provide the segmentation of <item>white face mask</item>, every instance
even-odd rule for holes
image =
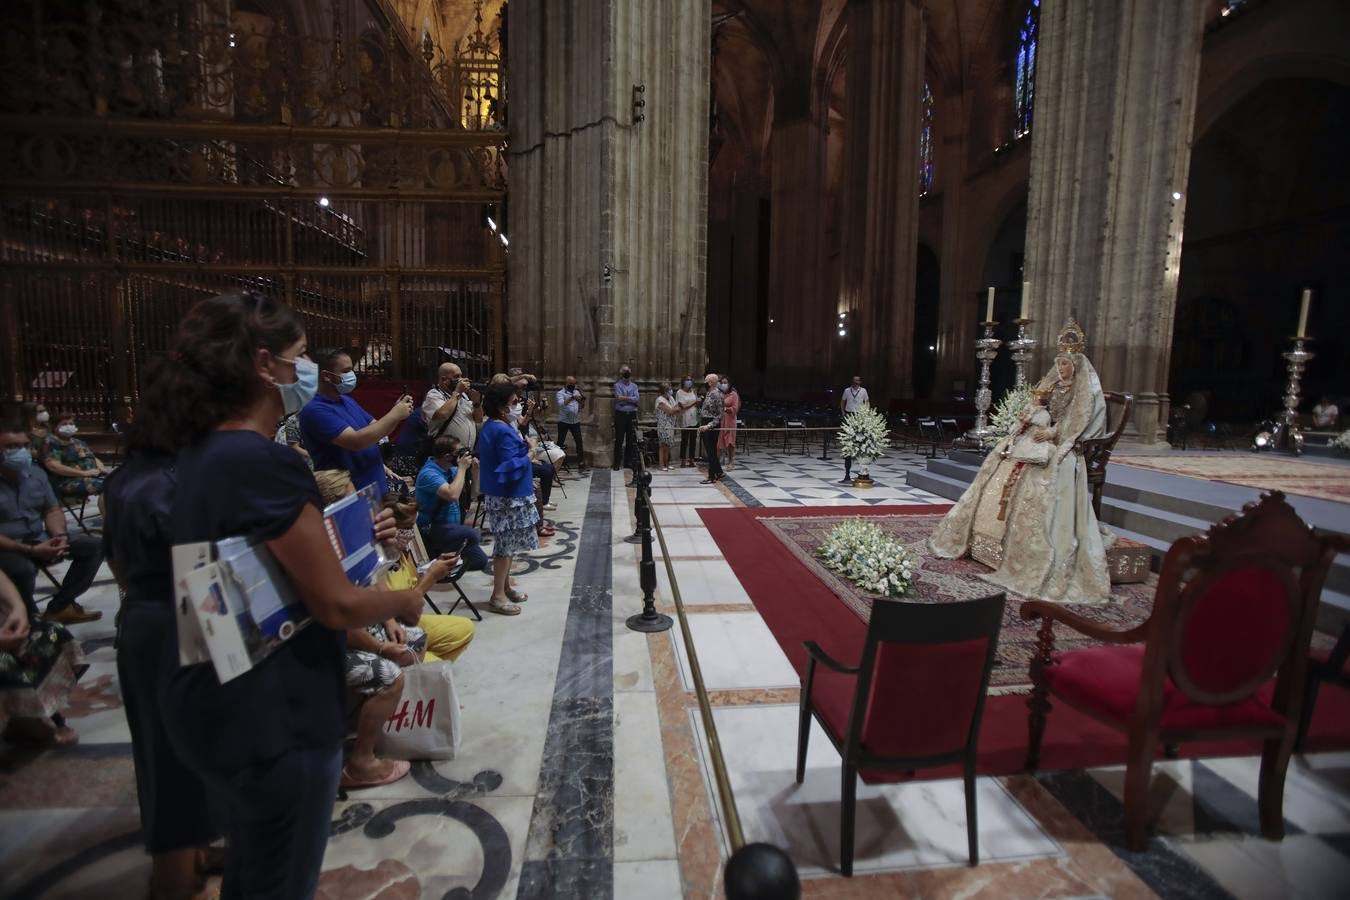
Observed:
[[[66,424],[58,427],[57,431],[60,436],[68,438],[74,436],[78,431],[77,425],[72,424]]]
[[[38,424],[45,425],[50,421],[50,413],[47,411],[41,411],[36,414],[35,419]]]

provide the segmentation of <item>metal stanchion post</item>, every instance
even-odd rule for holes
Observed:
[[[786,852],[774,845],[766,843],[749,843],[737,849],[727,861],[723,874],[724,889],[727,900],[796,900],[801,896],[800,883],[795,867]]]
[[[639,614],[629,617],[626,623],[630,630],[651,633],[668,630],[673,624],[671,617],[656,612],[654,594],[657,584],[652,539],[650,489],[652,478],[651,473],[647,471],[639,451],[633,477],[636,493],[636,531],[624,540],[629,543],[642,544],[642,555],[639,569],[641,586],[643,593],[643,611]]]

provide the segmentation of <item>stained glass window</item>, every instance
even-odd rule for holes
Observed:
[[[1028,134],[1032,124],[1034,96],[1034,76],[1037,51],[1040,0],[1029,0],[1019,31],[1015,67],[1015,90],[1016,112],[1015,137],[1020,138]]]
[[[933,120],[933,98],[928,83],[923,84],[922,107],[922,122],[920,140],[920,169],[919,178],[921,195],[926,194],[932,189],[934,169],[932,132]]]

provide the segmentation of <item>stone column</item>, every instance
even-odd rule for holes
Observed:
[[[973,353],[979,315],[968,289],[969,282],[980,274],[962,270],[966,263],[964,250],[967,239],[963,211],[967,146],[965,126],[968,115],[963,93],[950,97],[935,94],[935,113],[952,131],[942,134],[935,161],[942,194],[942,232],[939,262],[940,266],[937,359],[934,383],[934,398],[949,398],[953,380],[964,380],[969,388],[972,383]],[[930,85],[936,92],[940,86]]]
[[[612,409],[608,388],[621,362],[631,362],[636,377],[646,383],[705,366],[706,202],[710,13],[707,2],[679,0],[658,4],[637,4],[619,0],[517,0],[509,5],[508,86],[508,233],[507,365],[518,365],[541,376],[552,387],[568,373],[598,387],[584,419],[588,454],[598,465],[609,461]],[[634,97],[642,98],[641,121],[635,120]]]
[[[919,164],[925,33],[924,11],[918,0],[852,0],[849,4],[850,47],[847,76],[847,111],[844,162],[841,283],[841,302],[858,332],[862,374],[882,405],[888,397],[910,396],[916,255],[918,232]]]
[[[1136,406],[1127,437],[1146,445],[1163,441],[1168,410],[1167,381],[1205,3],[1185,0],[1161,4],[1145,0],[1044,0],[1041,6],[1039,57],[1037,63],[1026,257],[1038,349],[1037,375],[1048,367],[1057,332],[1067,316],[1075,312],[1088,335],[1088,352],[1106,389],[1133,392]]]

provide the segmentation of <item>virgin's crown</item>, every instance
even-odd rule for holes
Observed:
[[[1057,351],[1071,353],[1084,353],[1086,346],[1086,338],[1082,328],[1071,316],[1059,333],[1056,344]]]

